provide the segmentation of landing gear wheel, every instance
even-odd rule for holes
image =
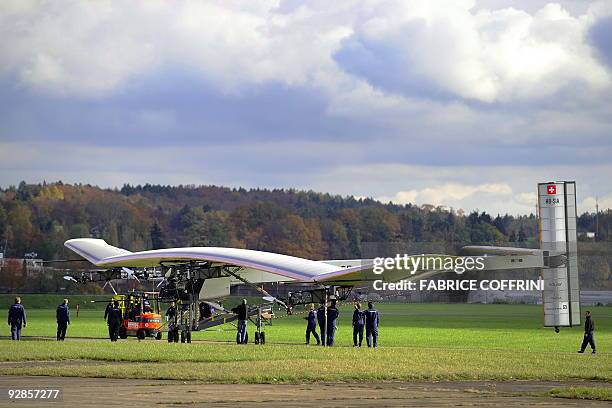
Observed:
[[[265,344],[265,332],[262,332],[260,335],[260,342],[261,344]]]
[[[255,341],[254,339],[255,344],[259,344],[260,342],[260,334],[257,332],[255,332]]]
[[[146,334],[144,330],[138,330],[137,332],[137,336],[138,340],[144,340],[146,336]]]
[[[162,338],[162,332],[158,332],[155,337],[156,340],[161,340]]]

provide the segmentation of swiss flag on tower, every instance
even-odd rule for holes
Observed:
[[[547,192],[549,195],[553,195],[556,194],[556,185],[552,184],[547,186]]]

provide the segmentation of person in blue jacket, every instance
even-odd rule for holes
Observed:
[[[352,323],[353,327],[353,339],[354,347],[361,347],[363,339],[365,322],[365,315],[361,308],[361,304],[357,302],[355,305],[355,310],[354,310]]]
[[[587,345],[590,345],[592,350],[592,354],[596,354],[596,347],[594,339],[594,331],[595,327],[593,319],[590,311],[586,311],[585,317],[584,332],[584,338],[581,347],[580,351],[577,353],[584,353],[585,349],[586,349]]]
[[[114,299],[113,304],[108,313],[108,320],[107,320],[109,331],[109,335],[111,342],[116,342],[119,336],[119,331],[122,325],[123,315],[122,311],[119,306],[119,301],[115,300]]]
[[[335,336],[337,328],[337,320],[339,316],[339,312],[336,306],[336,301],[335,299],[331,301],[331,306],[327,308],[327,328],[326,332],[327,338],[327,346],[333,346],[334,344]]]
[[[26,328],[26,316],[25,309],[21,303],[21,298],[16,296],[15,303],[9,308],[8,317],[8,324],[11,328],[11,340],[21,340],[21,332],[22,326]]]
[[[237,329],[237,335],[236,340],[238,344],[247,344],[248,341],[247,324],[249,313],[247,302],[247,299],[242,299],[242,303],[236,307],[230,310],[237,315],[238,322]]]
[[[306,335],[306,343],[304,344],[309,344],[310,340],[310,334],[312,333],[318,345],[320,344],[320,339],[316,331],[317,319],[317,313],[315,310],[314,304],[311,304],[308,316],[304,318],[307,320]]]
[[[325,305],[322,303],[316,313],[316,317],[318,322],[322,341],[325,343],[327,342],[326,334],[325,319]],[[324,346],[327,344],[323,344]]]
[[[372,302],[368,302],[368,310],[365,311],[366,323],[366,338],[368,347],[377,347],[378,332],[379,318],[379,313],[374,307]]]
[[[64,341],[67,329],[67,327],[70,323],[70,314],[68,304],[68,299],[64,299],[62,304],[58,306],[56,311],[57,331],[57,341]]]

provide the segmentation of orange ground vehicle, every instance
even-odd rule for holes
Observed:
[[[159,300],[156,292],[131,292],[126,295],[115,295],[113,299],[118,300],[123,316],[123,321],[119,331],[119,337],[124,339],[130,336],[135,337],[141,340],[147,337],[153,337],[158,340],[162,340],[162,331],[163,325],[159,305]]]

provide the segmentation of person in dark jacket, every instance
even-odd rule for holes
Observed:
[[[131,311],[130,315],[130,319],[134,320],[139,316],[141,316],[142,312],[141,303],[139,302],[138,304],[137,302]]]
[[[200,320],[210,319],[211,318],[213,314],[213,310],[210,305],[206,302],[201,302],[199,306],[200,314]]]
[[[379,320],[379,313],[374,307],[372,302],[368,302],[368,310],[365,311],[366,329],[366,338],[368,347],[377,347],[378,330]]]
[[[594,338],[594,330],[595,328],[593,319],[590,311],[586,311],[585,317],[584,334],[584,338],[579,353],[584,353],[586,348],[589,344],[592,350],[592,354],[596,354],[596,348]]]
[[[21,340],[21,332],[22,326],[26,328],[26,316],[25,309],[21,303],[21,298],[16,296],[15,303],[9,308],[8,315],[8,324],[11,328],[11,340]]]
[[[68,299],[64,299],[62,304],[58,306],[56,311],[57,331],[57,341],[64,341],[67,329],[67,327],[70,323],[70,314],[68,306]]]
[[[123,316],[120,308],[119,307],[119,302],[115,300],[108,314],[108,319],[109,337],[112,342],[116,342],[118,338]]]
[[[153,310],[147,294],[146,292],[143,296],[142,303],[142,309],[143,313],[152,313]]]
[[[170,343],[174,342],[178,342],[179,338],[179,328],[177,322],[177,314],[175,302],[171,302],[170,305],[166,311],[166,318],[168,330],[167,337],[168,342]]]
[[[108,315],[111,308],[112,310],[113,304],[113,299],[110,299],[109,303],[106,306],[104,316],[104,320],[107,321],[108,317]]]
[[[333,346],[334,344],[335,336],[337,328],[337,319],[339,316],[339,312],[336,306],[336,300],[332,300],[330,306],[327,311],[327,328],[326,332],[327,336],[327,346]]]
[[[306,335],[306,343],[304,343],[309,345],[311,332],[314,337],[318,346],[320,343],[320,339],[316,331],[317,319],[317,313],[315,310],[314,304],[311,304],[308,316],[304,318],[307,320]]]
[[[166,320],[169,322],[173,320],[176,316],[176,309],[175,302],[171,302],[171,304],[170,305],[166,311]]]
[[[354,347],[361,347],[363,339],[364,331],[365,319],[365,315],[361,308],[361,303],[355,303],[355,309],[353,315],[352,323],[353,327],[353,339]]]
[[[316,317],[318,322],[321,335],[320,339],[321,338],[323,342],[324,347],[325,346],[327,342],[326,334],[325,319],[325,305],[323,304],[322,303],[316,313]]]
[[[238,344],[247,344],[247,327],[248,311],[247,300],[242,298],[242,303],[236,307],[232,309],[232,312],[236,314],[238,319],[237,336],[236,340]]]

